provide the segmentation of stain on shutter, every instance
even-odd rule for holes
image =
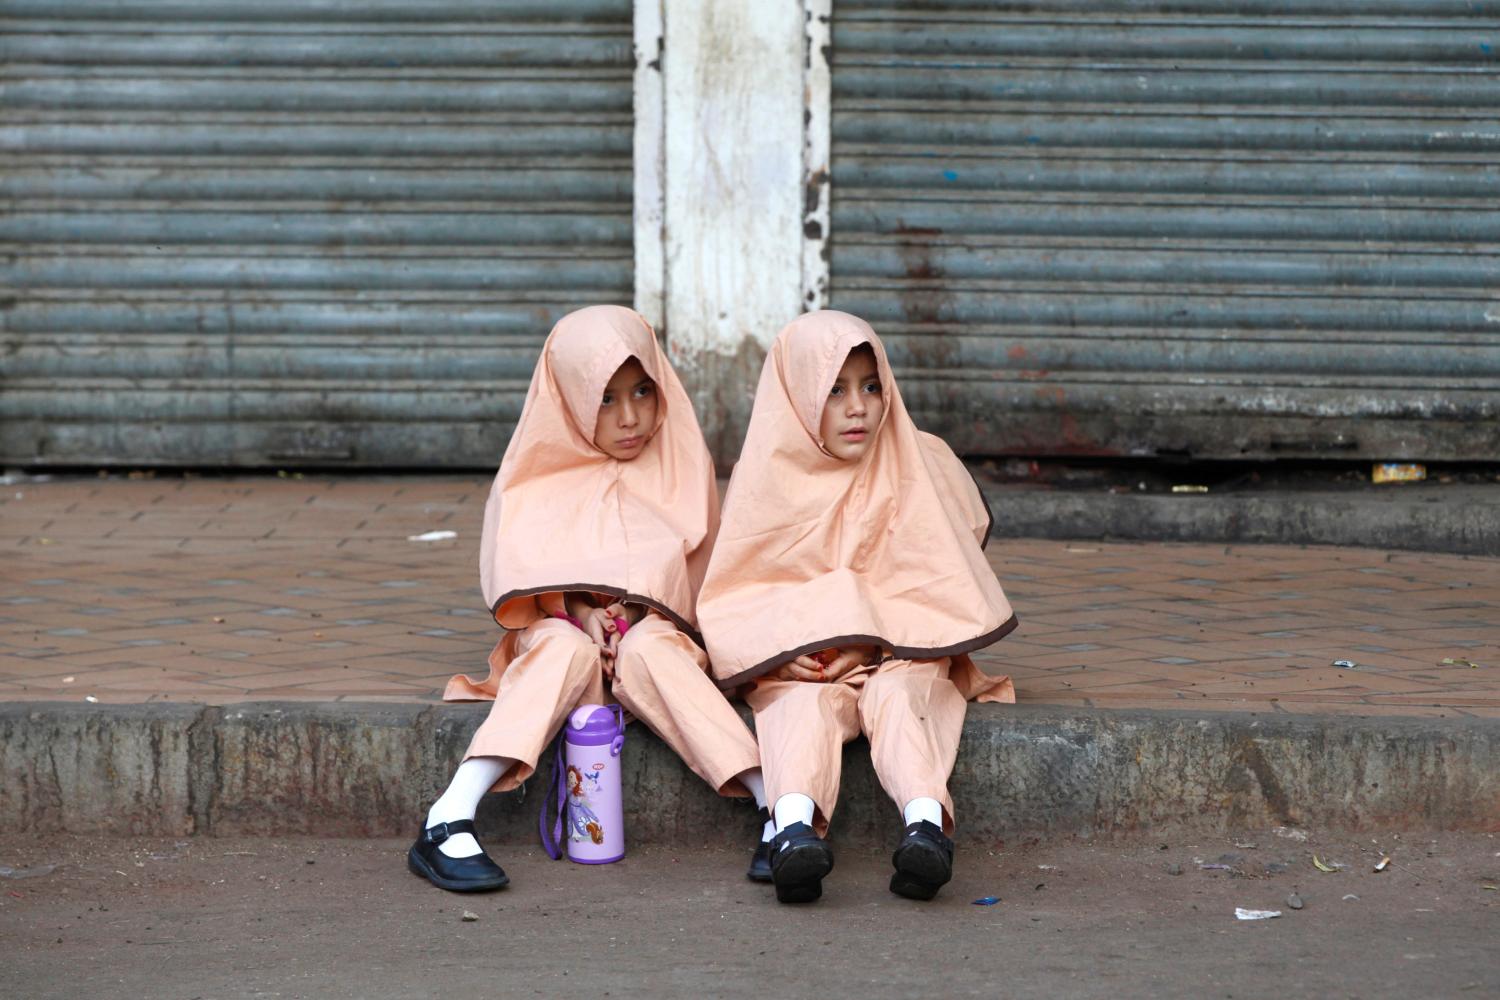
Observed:
[[[834,6],[831,306],[866,316],[885,335],[917,419],[972,454],[1191,455],[1216,458],[1317,456],[1495,460],[1500,450],[1500,4],[1483,2],[1216,2],[839,3]]]

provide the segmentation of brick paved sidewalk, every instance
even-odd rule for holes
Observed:
[[[434,701],[450,674],[481,674],[498,630],[488,619],[478,590],[476,547],[489,476],[402,478],[80,479],[6,486],[0,494],[0,700],[188,701],[221,704],[247,699]],[[1080,706],[1500,717],[1500,560],[1364,550],[995,540],[989,554],[1021,618],[1021,629],[980,656],[985,668],[1013,675],[1022,701]],[[457,531],[456,541],[425,543],[407,539],[436,528]]]

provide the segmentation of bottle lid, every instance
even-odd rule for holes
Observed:
[[[577,745],[602,745],[611,743],[620,733],[620,727],[614,710],[605,706],[597,705],[586,705],[578,707],[571,715],[568,722],[567,742]]]

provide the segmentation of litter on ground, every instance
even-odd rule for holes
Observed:
[[[1236,919],[1248,921],[1253,920],[1262,920],[1276,918],[1282,916],[1281,911],[1273,910],[1258,910],[1236,907],[1235,912]]]
[[[47,875],[56,870],[58,864],[44,864],[20,869],[10,866],[0,865],[0,877],[12,879],[22,879]]]

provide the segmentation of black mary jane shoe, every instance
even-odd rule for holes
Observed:
[[[939,827],[925,820],[906,826],[903,838],[891,859],[895,869],[890,882],[890,891],[910,899],[931,900],[942,886],[951,880],[954,849],[953,841],[945,835]]]
[[[508,885],[509,879],[505,872],[481,850],[479,854],[461,858],[452,858],[441,852],[439,846],[453,835],[467,833],[477,836],[473,820],[461,820],[433,826],[422,831],[408,853],[408,867],[414,874],[424,877],[437,887],[454,892],[478,892],[498,889]]]
[[[746,873],[748,880],[769,884],[773,879],[771,860],[771,841],[759,839],[763,834],[765,824],[771,821],[769,809],[763,808],[758,811],[757,846],[753,853],[750,865]]]
[[[816,834],[810,826],[799,822],[791,825],[777,834],[771,843],[771,859],[772,877],[778,901],[785,903],[802,903],[816,901],[822,894],[821,882],[834,867],[834,858],[830,845]]]

